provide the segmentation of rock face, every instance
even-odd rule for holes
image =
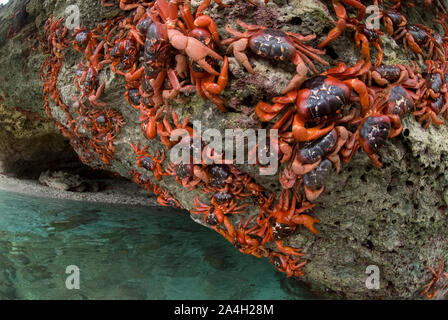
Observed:
[[[320,219],[317,236],[304,229],[292,235],[287,244],[303,249],[308,262],[305,266],[303,279],[315,293],[325,296],[348,298],[418,298],[423,286],[432,277],[427,268],[448,257],[446,234],[448,223],[446,212],[448,198],[446,169],[448,149],[446,139],[448,132],[445,126],[424,128],[410,115],[403,119],[403,132],[399,137],[388,141],[381,151],[383,169],[373,168],[364,152],[358,152],[349,165],[343,165],[341,172],[328,177],[325,191],[316,202],[312,215]],[[42,86],[39,76],[39,69],[45,59],[33,37],[27,38],[36,32],[42,37],[44,23],[51,13],[56,18],[64,17],[67,5],[78,3],[82,27],[92,28],[104,19],[113,17],[120,13],[119,9],[101,7],[98,0],[74,1],[30,1],[14,1],[0,12],[0,80],[0,92],[2,99],[1,120],[11,124],[1,126],[1,158],[8,158],[13,154],[23,161],[30,154],[40,151],[39,155],[46,159],[62,154],[66,145],[61,137],[56,135],[54,123],[47,120],[42,107]],[[268,101],[279,94],[294,74],[294,66],[290,63],[275,63],[259,58],[251,59],[256,74],[252,75],[230,57],[230,81],[223,95],[232,110],[221,114],[213,104],[192,94],[190,101],[172,104],[182,120],[187,116],[200,121],[205,129],[254,128],[260,125],[252,109],[259,100]],[[244,1],[237,1],[229,8],[220,8],[214,4],[207,12],[215,21],[221,34],[225,34],[225,24],[230,23],[234,28],[237,18],[249,23],[263,25],[306,35],[315,32],[320,40],[333,25],[329,9],[330,1],[304,0],[270,2],[267,6],[252,7]],[[129,146],[130,139],[147,147],[152,155],[163,146],[158,141],[145,139],[140,128],[139,115],[124,99],[124,80],[106,67],[99,75],[100,81],[105,81],[105,89],[100,99],[110,108],[118,110],[126,121],[114,143],[116,150],[113,160],[105,169],[130,178],[130,170],[137,170],[135,154]],[[68,104],[77,91],[72,80],[82,56],[72,49],[66,49],[57,85],[62,99]],[[334,66],[340,60],[352,65],[359,60],[359,51],[352,47],[352,32],[347,32],[327,49],[326,59]],[[169,191],[188,210],[193,209],[193,198],[201,193],[196,190],[190,192],[183,188],[170,176],[157,183]],[[405,63],[409,58],[395,42],[383,36],[384,64]],[[241,164],[238,169],[251,174],[269,193],[280,191],[278,176],[260,176],[255,168]],[[26,5],[28,16],[24,25],[15,37],[6,40],[13,11]],[[379,267],[380,288],[376,290],[366,288],[366,269],[371,265]],[[433,28],[431,11],[411,10],[405,14],[414,23],[425,22]],[[23,109],[33,115],[32,128],[27,131],[20,124],[22,120],[14,116],[18,101]],[[53,117],[65,125],[68,119],[54,105],[50,105]],[[258,213],[258,208],[254,205],[248,208],[251,213]],[[191,217],[202,224],[202,218]],[[33,157],[34,162],[39,162],[40,157]],[[20,132],[21,140],[14,135]]]
[[[78,175],[74,175],[66,172],[60,171],[52,172],[49,170],[45,170],[47,171],[42,172],[38,179],[40,184],[53,188],[60,190],[82,192],[87,190],[88,186],[86,182]]]
[[[33,17],[29,16],[25,19],[17,22],[11,18],[16,11],[25,7],[26,1],[12,1],[6,6],[0,6],[0,46],[4,56],[0,57],[2,86],[0,100],[0,171],[6,173],[19,176],[29,176],[37,178],[39,173],[53,162],[69,162],[75,159],[76,155],[57,129],[54,121],[45,118],[42,110],[42,87],[39,75],[39,69],[45,57],[39,54],[35,42],[24,40],[27,36],[35,32],[36,28]],[[15,39],[8,38],[12,25],[21,32]]]

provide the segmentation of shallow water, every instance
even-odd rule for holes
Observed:
[[[259,259],[241,254],[217,234],[193,222],[185,212],[171,209],[104,205],[30,197],[0,190],[0,299],[308,299],[313,298],[298,280],[288,279],[281,273],[275,270],[266,259]],[[80,271],[80,289],[68,290],[65,283],[68,276],[65,272],[68,265],[76,265]]]

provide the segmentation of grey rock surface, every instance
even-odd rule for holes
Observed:
[[[388,142],[381,152],[383,169],[373,168],[364,152],[358,152],[349,165],[344,165],[340,173],[331,175],[312,215],[320,219],[317,237],[304,229],[290,237],[289,244],[303,249],[308,260],[303,279],[313,290],[322,296],[345,298],[398,298],[402,299],[419,298],[422,287],[431,277],[426,265],[436,266],[438,259],[448,259],[446,231],[448,226],[446,212],[448,197],[448,177],[446,171],[448,148],[446,126],[431,127],[426,131],[410,115],[403,120],[404,130],[400,136]],[[17,0],[5,10],[0,10],[0,38],[4,38],[8,25],[7,20],[14,8],[27,3],[28,21],[19,35],[0,44],[0,79],[9,79],[0,83],[0,93],[4,106],[0,115],[16,127],[18,122],[9,115],[19,99],[21,107],[43,117],[39,68],[46,57],[38,51],[30,49],[34,43],[25,41],[26,36],[35,31],[42,35],[44,22],[52,12],[56,18],[65,16],[65,7],[78,2],[81,15],[81,25],[90,28],[105,18],[114,16],[120,12],[113,8],[102,8],[97,0],[75,1],[32,0],[26,1]],[[260,100],[267,101],[278,94],[293,75],[295,67],[290,63],[275,63],[251,56],[251,61],[255,67],[256,75],[250,75],[232,58],[230,62],[231,80],[223,95],[234,110],[221,114],[209,101],[205,102],[193,95],[189,102],[172,106],[181,117],[190,116],[192,120],[200,120],[204,126],[221,130],[228,128],[252,128],[260,126],[252,107]],[[328,8],[331,1],[303,0],[269,2],[267,6],[252,7],[243,1],[237,1],[229,8],[223,9],[213,5],[208,12],[216,22],[221,33],[226,35],[224,25],[241,19],[248,23],[261,24],[303,34],[317,33],[319,40],[333,25],[334,16]],[[115,144],[117,150],[115,158],[107,169],[129,178],[129,169],[137,170],[135,156],[129,146],[129,139],[148,146],[151,153],[162,148],[160,142],[145,140],[138,121],[139,114],[128,105],[123,95],[125,81],[106,68],[98,77],[107,84],[101,100],[121,112],[127,123],[122,129]],[[73,84],[73,78],[81,56],[73,50],[67,50],[57,85],[64,101],[69,101],[76,90]],[[334,65],[338,60],[353,64],[359,59],[359,50],[351,47],[353,32],[347,32],[326,51],[333,53],[325,58]],[[39,134],[31,134],[23,140],[30,144],[35,139],[42,142],[44,136],[60,148],[64,148],[63,139],[57,138],[53,122],[32,122]],[[169,189],[187,210],[193,208],[192,200],[200,191],[187,192],[172,177],[161,180],[160,185]],[[405,55],[400,46],[384,37],[385,63],[405,62],[414,57]],[[278,176],[259,176],[255,168],[243,165],[240,170],[251,173],[269,192],[279,191]],[[379,266],[380,273],[380,290],[366,289],[366,268],[371,265]],[[430,12],[410,10],[407,14],[411,22],[433,24]],[[1,138],[5,146],[0,152],[1,157],[15,144],[8,138]],[[53,116],[62,123],[66,122],[64,114],[53,108]],[[9,132],[2,126],[0,134],[9,137]],[[257,207],[251,206],[251,213],[257,212]],[[28,132],[20,127],[15,132]],[[14,154],[23,154],[25,147]],[[201,218],[194,217],[201,224]]]
[[[78,175],[71,174],[67,172],[60,171],[56,171],[52,172],[48,170],[41,173],[38,180],[40,184],[53,188],[66,191],[71,191],[82,192],[87,190],[88,186],[86,182]]]

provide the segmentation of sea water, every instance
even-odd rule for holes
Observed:
[[[308,299],[313,298],[298,279],[288,278],[273,267],[266,258],[261,259],[241,254],[218,234],[193,222],[186,211],[155,207],[143,207],[89,203],[31,197],[0,190],[0,299]],[[72,276],[73,267],[78,270],[79,290],[67,284],[67,278]]]

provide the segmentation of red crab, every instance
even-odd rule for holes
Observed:
[[[251,51],[255,54],[275,60],[291,60],[296,66],[297,73],[282,92],[283,94],[294,89],[298,89],[305,79],[308,71],[308,66],[314,73],[318,73],[311,59],[316,61],[324,65],[329,65],[327,61],[318,56],[325,52],[304,44],[309,41],[315,38],[315,34],[306,36],[289,32],[285,32],[256,25],[249,25],[239,20],[236,22],[248,31],[241,33],[227,26],[225,30],[235,37],[221,41],[225,45],[230,44],[227,51],[232,51],[236,59],[240,63],[251,73],[255,73],[244,51],[249,47]]]
[[[266,140],[263,144],[257,144],[250,150],[248,155],[249,163],[256,163],[259,167],[260,173],[268,174],[270,169],[269,167],[266,167],[267,163],[261,163],[260,157],[264,156],[266,157],[270,157],[276,154],[281,163],[286,162],[290,160],[293,152],[292,144],[296,141],[295,140],[291,132],[283,132],[278,135],[272,136],[268,136]]]
[[[264,192],[264,187],[259,184],[255,182],[254,178],[249,175],[250,174],[244,173],[246,174],[240,175],[237,179],[241,181],[239,183],[244,186],[249,193],[251,195],[258,196]]]
[[[126,76],[133,73],[127,73],[123,71],[116,68],[116,66],[120,64],[124,70],[129,70],[134,66],[138,59],[138,53],[140,49],[139,44],[137,44],[135,40],[131,39],[121,39],[123,40],[116,41],[114,46],[111,50],[109,54],[112,59],[111,67],[112,71],[118,74]],[[134,73],[133,77],[128,76],[128,80],[132,80],[132,78],[136,77]]]
[[[254,236],[249,233],[253,230],[251,229],[247,229],[247,227],[250,222],[255,216],[255,215],[246,220],[243,226],[243,221],[241,217],[238,227],[236,231],[235,244],[239,251],[245,254],[249,254],[259,258],[266,256],[268,253],[266,248],[262,245],[260,239],[258,239]]]
[[[82,64],[77,65],[79,69],[77,70],[74,81],[75,81],[75,86],[81,91],[81,95],[76,99],[81,100],[87,96],[91,105],[95,107],[103,107],[107,105],[103,102],[98,101],[105,87],[105,83],[104,82],[96,89],[97,81],[97,71],[93,66],[87,67]],[[82,83],[82,87],[78,84]]]
[[[189,190],[193,190],[196,186],[202,182],[207,184],[211,179],[210,174],[200,165],[188,163],[187,164],[180,161],[176,163],[169,163],[165,171],[172,176],[175,176],[177,182]]]
[[[384,89],[379,90],[379,92],[375,93],[374,101],[373,105],[385,105],[384,109],[386,114],[395,114],[401,117],[409,111],[414,109],[415,105],[415,101],[419,100],[419,94],[416,93],[401,85],[391,85]]]
[[[217,81],[215,84],[215,75],[207,72],[195,62],[189,63],[189,66],[193,84],[196,84],[196,89],[198,93],[204,100],[208,99],[214,103],[221,111],[227,111],[223,100],[217,95],[223,91],[227,84],[228,76],[228,58],[224,57],[223,65]],[[185,5],[180,7],[183,19],[185,22],[187,27],[188,35],[200,41],[211,49],[214,49],[215,44],[219,45],[220,41],[216,25],[210,17],[206,15],[200,15],[194,20],[190,10],[189,1],[185,1]]]
[[[298,175],[303,175],[315,169],[324,158],[328,159],[333,162],[338,172],[340,169],[340,163],[339,152],[348,139],[349,137],[349,133],[345,127],[341,126],[337,126],[328,133],[317,140],[312,142],[305,146],[299,148],[298,146],[295,152],[294,157],[291,163],[291,167],[294,173]]]
[[[261,243],[260,239],[257,239],[257,236],[251,235],[250,232],[254,228],[250,229],[246,229],[248,224],[255,216],[250,217],[243,226],[242,221],[241,217],[237,230],[232,226],[225,230],[220,228],[214,227],[215,231],[221,234],[225,239],[231,243],[242,253],[252,255],[258,258],[264,257],[268,256],[268,250]]]
[[[157,124],[157,130],[160,138],[163,144],[169,149],[180,141],[181,138],[176,137],[188,135],[190,138],[194,134],[193,130],[189,124],[189,117],[185,117],[185,118],[181,123],[176,111],[173,111],[171,115],[173,122],[173,126],[165,116],[162,122]]]
[[[408,47],[412,50],[417,57],[420,55],[422,58],[431,60],[437,57],[441,59],[441,61],[445,62],[445,54],[444,49],[434,36],[434,31],[428,27],[420,24],[415,24],[409,25],[409,24],[405,26],[398,29],[395,34],[394,39],[397,41],[402,40],[406,52]],[[428,53],[425,55],[423,52],[422,48],[428,49]]]
[[[345,118],[341,116],[344,107],[352,101],[355,101],[351,94],[353,89],[358,93],[362,110],[366,110],[369,106],[369,95],[365,83],[357,78],[367,72],[370,67],[370,63],[364,64],[362,60],[354,66],[348,69],[344,63],[340,63],[337,67],[330,69],[319,75],[311,78],[304,82],[301,89],[292,91],[282,97],[273,98],[275,105],[270,105],[262,101],[257,104],[255,110],[261,121],[266,122],[272,119],[283,110],[289,103],[294,103],[296,110],[292,127],[292,131],[296,140],[302,142],[315,140],[331,131],[334,128],[335,120],[342,121],[347,121],[353,117],[353,113]],[[290,117],[295,113],[290,108],[277,123],[272,128],[276,128],[284,122],[285,117]]]
[[[345,23],[338,23],[335,31],[330,32],[326,39],[323,40],[318,46],[319,48],[323,48],[329,43],[337,39],[343,30],[337,28],[344,24],[344,29],[348,28],[355,31],[355,48],[361,45],[361,58],[366,61],[370,62],[370,44],[372,44],[377,51],[377,56],[375,64],[377,66],[381,65],[383,56],[383,53],[381,48],[382,42],[380,36],[382,32],[378,30],[368,28],[357,20],[344,17],[339,17],[341,22],[345,18]]]
[[[68,32],[68,28],[64,25],[64,27],[61,26],[61,22],[65,19],[61,18],[57,20],[53,21],[53,16],[51,15],[47,20],[44,27],[45,31],[45,36],[47,43],[51,49],[51,53],[57,58],[63,58],[62,51],[69,45],[70,41],[66,37]]]
[[[292,276],[298,277],[303,275],[302,267],[307,263],[306,261],[300,262],[300,256],[294,259],[287,255],[282,254],[271,250],[269,254],[269,258],[271,263],[275,268],[281,272],[285,272],[288,278]]]
[[[423,127],[427,128],[431,122],[436,125],[440,125],[445,122],[437,117],[440,114],[444,115],[448,109],[448,87],[446,82],[447,76],[446,71],[447,67],[443,64],[442,66],[431,61],[428,61],[428,71],[422,74],[422,75],[425,80],[424,90],[421,94],[422,101],[418,106],[414,114],[419,122],[423,122]]]
[[[417,89],[422,86],[424,81],[420,76],[418,72],[418,66],[414,60],[412,67],[410,66],[398,64],[396,65],[385,65],[377,66],[373,68],[368,72],[366,81],[369,86],[372,86],[372,82],[378,85],[383,87],[392,84],[397,84],[401,85],[405,87]]]
[[[156,107],[162,104],[164,100],[168,100],[175,97],[182,88],[180,83],[179,76],[184,76],[186,72],[182,71],[187,68],[186,60],[179,58],[183,55],[176,54],[174,50],[170,45],[167,35],[166,26],[153,17],[145,19],[146,23],[140,30],[145,33],[146,37],[143,56],[144,62],[143,66],[133,71],[128,77],[127,81],[136,81],[142,78],[141,86],[140,87],[142,96],[149,95],[153,95],[152,99]],[[168,90],[163,90],[163,86],[167,78],[172,88]],[[173,63],[175,63],[175,68],[171,68]],[[154,93],[147,92],[151,90]]]
[[[139,120],[141,124],[141,128],[144,134],[147,139],[153,139],[157,137],[158,133],[157,129],[160,123],[162,123],[161,119],[160,118],[162,114],[165,109],[163,108],[154,108],[156,107],[149,109],[142,109],[141,112],[141,116]]]
[[[315,218],[303,213],[312,208],[314,205],[307,203],[301,203],[301,207],[297,209],[297,198],[298,196],[295,191],[290,202],[290,189],[287,190],[283,190],[276,204],[273,209],[269,208],[273,201],[275,196],[273,195],[262,205],[260,205],[260,213],[257,219],[258,229],[251,232],[251,234],[255,234],[263,239],[262,244],[269,242],[274,240],[277,247],[280,252],[290,255],[301,255],[297,249],[283,245],[282,241],[291,235],[295,230],[298,225],[303,225],[308,229],[315,234],[319,233],[314,227],[314,223],[320,223],[319,219]]]
[[[154,185],[154,192],[157,196],[158,194],[157,201],[157,202],[163,206],[168,206],[176,208],[183,208],[179,201],[172,196],[167,189]]]
[[[137,0],[137,2],[134,0],[119,0],[119,5],[120,9],[124,11],[128,11],[133,10],[140,6],[151,6],[152,4],[150,3],[146,3],[141,1],[143,0]],[[107,3],[106,0],[101,0],[101,4],[105,7],[110,7],[115,5],[112,3]]]
[[[393,10],[381,10],[380,15],[380,19],[384,20],[383,21],[383,24],[387,34],[392,37],[397,29],[405,27],[407,25],[407,21],[405,17],[405,16],[398,12]]]
[[[117,133],[120,127],[123,127],[126,123],[123,118],[121,114],[117,111],[112,109],[106,109],[104,110],[91,110],[87,112],[88,119],[91,124],[92,129],[95,133],[104,134],[111,132]]]
[[[160,35],[165,37],[174,48],[183,52],[191,59],[198,64],[207,72],[217,76],[219,75],[205,59],[209,56],[217,60],[224,60],[221,56],[197,39],[183,34],[182,32],[176,29],[176,26],[178,18],[178,8],[176,1],[156,0],[151,11],[153,22],[156,15],[159,15],[163,22],[165,29],[160,30]]]
[[[379,99],[367,113],[363,113],[360,117],[352,121],[352,124],[359,124],[357,131],[353,134],[347,142],[342,153],[343,158],[346,163],[348,163],[356,152],[360,145],[369,157],[373,165],[380,167],[383,167],[376,154],[385,143],[387,139],[395,137],[401,132],[402,128],[400,117],[398,114],[384,113],[384,109],[389,105],[386,103],[382,103]]]
[[[434,298],[439,292],[440,290],[444,290],[447,287],[448,283],[447,284],[448,278],[448,273],[444,271],[444,261],[439,261],[438,264],[438,268],[436,272],[432,267],[428,266],[427,267],[433,276],[429,283],[425,285],[424,289],[421,293],[421,295],[426,295],[427,298],[430,299]]]
[[[94,46],[96,47],[98,43],[96,39],[93,40],[95,41],[91,41],[92,39],[93,32],[89,31],[84,28],[77,28],[74,30],[73,37],[74,39],[72,43],[73,48],[78,52],[87,54],[91,51],[91,47]],[[87,47],[90,46],[89,50]]]
[[[347,15],[346,10],[342,3],[349,5],[358,9],[357,21],[362,21],[365,14],[366,8],[360,1],[356,0],[332,0],[333,6],[338,20],[336,24],[336,27],[331,30],[325,40],[318,45],[322,48],[332,41],[338,38],[343,31],[344,31],[347,26]]]
[[[132,149],[137,155],[137,165],[147,170],[152,171],[156,180],[161,181],[162,177],[168,175],[167,173],[163,171],[161,164],[164,160],[165,156],[163,151],[161,155],[160,155],[158,150],[155,157],[152,156],[146,151],[148,147],[139,148],[137,143],[134,147],[131,140],[129,143]]]
[[[233,200],[228,203],[222,204],[218,204],[213,198],[211,201],[211,205],[204,204],[199,200],[199,196],[195,196],[194,203],[195,209],[190,211],[191,214],[197,215],[204,214],[204,222],[214,227],[223,224],[227,230],[227,231],[234,230],[233,224],[231,223],[229,219],[226,215],[229,214],[240,214],[245,212],[243,209],[249,205],[245,204],[238,206]]]

